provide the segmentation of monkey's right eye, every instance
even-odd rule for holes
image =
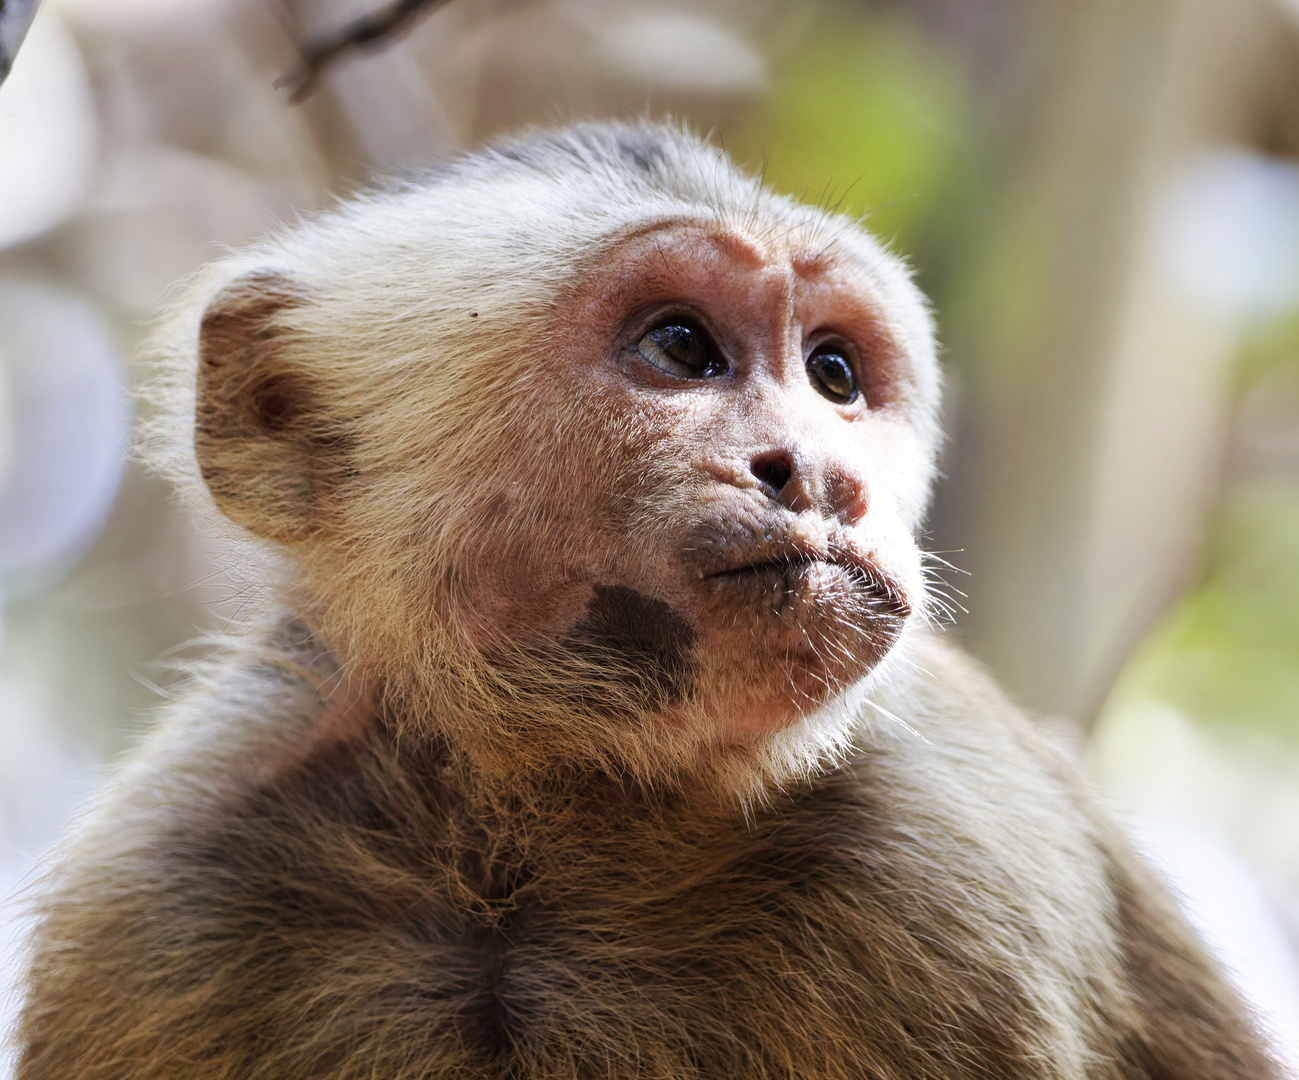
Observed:
[[[727,373],[728,364],[710,335],[692,320],[672,317],[649,330],[635,346],[635,351],[652,366],[663,372],[682,378],[705,378]]]

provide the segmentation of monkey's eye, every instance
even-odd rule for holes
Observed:
[[[831,341],[817,346],[807,358],[806,367],[810,380],[815,388],[826,398],[838,404],[848,404],[857,399],[859,388],[850,358],[848,346],[843,342]]]
[[[674,317],[651,328],[635,346],[635,351],[652,366],[663,372],[682,378],[703,378],[724,374],[728,369],[728,364],[710,335],[692,320]]]

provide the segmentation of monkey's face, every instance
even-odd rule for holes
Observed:
[[[620,703],[647,706],[671,723],[716,723],[721,738],[741,742],[778,730],[873,670],[887,654],[922,601],[920,558],[913,538],[928,479],[930,449],[914,421],[917,377],[907,335],[919,311],[894,311],[885,285],[855,253],[798,229],[745,230],[733,224],[677,221],[642,228],[621,239],[568,290],[553,324],[561,329],[525,356],[508,407],[546,420],[549,438],[518,414],[503,416],[502,460],[511,461],[509,484],[481,482],[475,527],[485,542],[465,567],[463,612],[478,646],[490,657],[526,644],[543,664],[584,685],[583,701],[615,688]]]
[[[214,501],[233,521],[288,550],[290,600],[350,671],[416,721],[425,717],[505,768],[576,759],[661,778],[713,762],[750,761],[767,777],[806,767],[852,735],[853,715],[835,697],[879,675],[925,604],[915,537],[925,507],[937,435],[937,370],[927,310],[902,267],[854,224],[768,194],[714,151],[680,132],[609,125],[544,135],[462,163],[427,185],[353,204],[221,267],[199,331],[194,458]]]

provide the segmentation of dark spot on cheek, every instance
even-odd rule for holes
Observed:
[[[644,707],[661,707],[683,698],[689,687],[693,666],[692,651],[697,637],[694,629],[664,601],[649,598],[625,586],[596,586],[584,618],[562,639],[562,646],[607,668],[609,680]]]

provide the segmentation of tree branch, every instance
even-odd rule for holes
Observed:
[[[292,86],[290,101],[299,103],[314,93],[324,72],[342,55],[351,51],[364,51],[381,48],[400,35],[412,28],[416,22],[449,0],[395,0],[389,6],[358,18],[337,31],[304,42],[300,48],[302,62],[298,70],[277,79],[275,86]],[[15,0],[0,0],[11,3]]]
[[[0,83],[4,82],[10,71],[15,57],[36,12],[40,0],[0,0]]]

